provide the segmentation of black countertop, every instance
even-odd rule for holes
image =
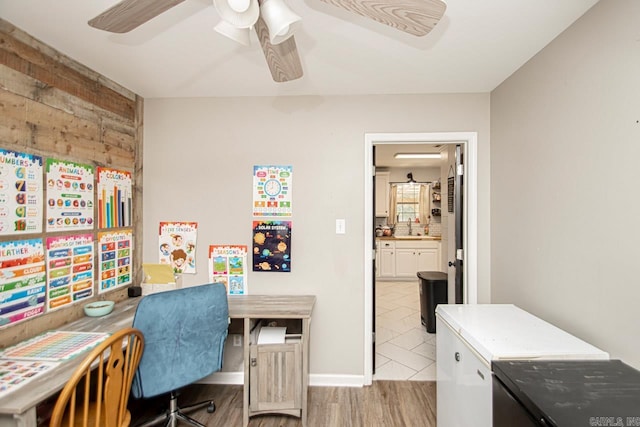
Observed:
[[[640,426],[640,372],[618,360],[540,361],[505,361],[492,362],[494,376],[501,381],[518,401],[539,421],[542,417],[547,425],[560,427],[587,426]]]

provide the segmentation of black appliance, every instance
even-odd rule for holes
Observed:
[[[419,280],[419,287],[421,314],[421,322],[426,328],[427,332],[432,333],[436,333],[436,328],[435,309],[438,304],[446,304],[448,299],[448,276],[446,273],[434,271],[421,271],[416,273]]]
[[[492,361],[493,379],[493,427],[511,427],[548,426],[563,427],[606,426],[623,426],[640,425],[640,372],[618,360],[515,361]]]

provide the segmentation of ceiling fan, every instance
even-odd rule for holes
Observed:
[[[441,0],[320,0],[416,36],[424,36],[432,30],[442,17],[446,9],[446,4]],[[244,21],[237,29],[245,29],[254,28],[259,40],[274,82],[286,82],[302,77],[303,71],[293,35],[279,33],[280,37],[269,36],[269,22],[265,22],[267,18],[264,8],[270,4],[283,3],[282,0],[213,0],[215,7],[223,15],[222,4],[228,9],[233,17],[236,12],[245,16],[254,9],[260,8],[260,16],[255,15],[256,20],[248,26]],[[125,33],[134,29],[186,0],[124,0],[90,20],[88,24],[95,28],[114,33]],[[285,32],[289,32],[289,25],[285,25]]]

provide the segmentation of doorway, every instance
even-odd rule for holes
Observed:
[[[364,329],[364,385],[371,385],[373,378],[373,353],[375,349],[375,342],[373,337],[374,289],[375,278],[372,269],[374,254],[373,194],[373,182],[374,170],[373,163],[375,145],[398,144],[463,144],[465,155],[465,164],[464,168],[465,182],[463,197],[465,201],[464,218],[464,251],[462,255],[464,260],[463,279],[465,284],[463,302],[472,304],[477,302],[477,132],[447,132],[445,133],[387,133],[365,134],[365,188],[364,201],[365,205],[364,234],[365,253],[364,290],[364,304],[365,310]]]

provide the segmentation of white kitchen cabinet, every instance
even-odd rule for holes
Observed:
[[[436,308],[437,335],[437,426],[442,427],[492,426],[492,384],[491,361],[509,359],[550,359],[554,360],[609,359],[609,354],[532,315],[511,304],[461,305],[439,304]]]
[[[395,277],[396,266],[395,249],[395,243],[391,241],[380,242],[380,248],[378,252],[379,259],[379,278],[391,278]]]
[[[417,240],[410,240],[406,241],[396,241],[396,263],[395,278],[408,278],[415,279],[418,271],[440,271],[440,247],[441,243],[439,241]]]
[[[389,182],[390,172],[376,172],[375,177],[375,217],[389,217],[389,193],[390,189]]]

